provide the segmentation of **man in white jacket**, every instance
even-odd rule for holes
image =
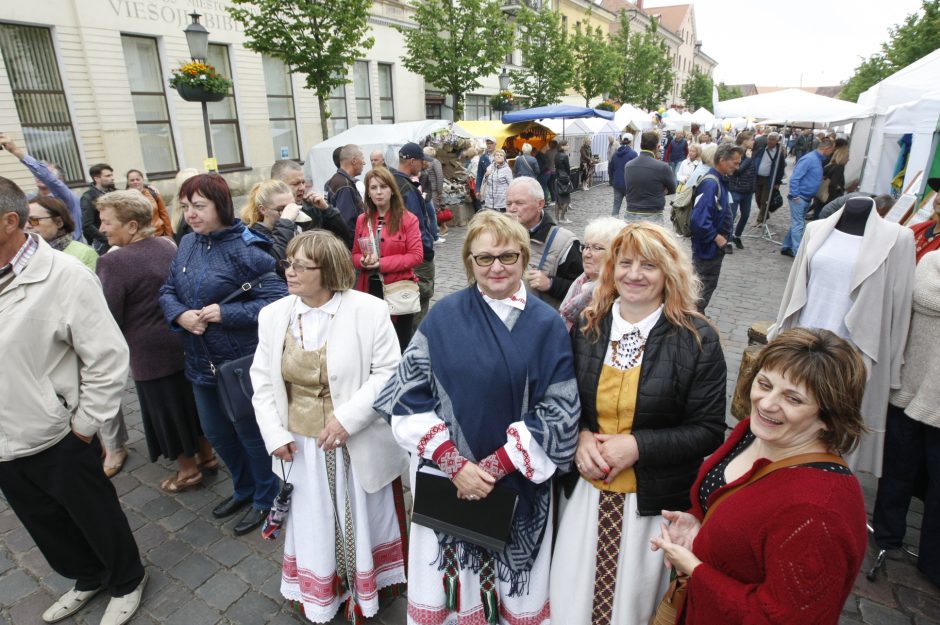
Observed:
[[[104,625],[125,624],[138,609],[146,580],[137,545],[112,485],[100,468],[100,445],[93,437],[105,422],[116,417],[128,373],[129,359],[126,341],[111,315],[95,275],[73,257],[53,250],[41,237],[24,231],[29,208],[24,193],[10,180],[0,177],[0,339],[6,362],[0,381],[0,489],[52,568],[62,576],[77,580],[74,586],[41,615],[45,622],[61,621],[79,610],[96,594],[105,589],[112,597],[100,622]]]

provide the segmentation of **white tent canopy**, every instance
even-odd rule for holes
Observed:
[[[888,77],[870,88],[859,96],[858,103],[863,106],[873,108],[875,113],[880,114],[885,113],[892,106],[909,102],[935,89],[940,82],[940,48]]]
[[[396,166],[398,150],[405,143],[422,141],[429,135],[444,129],[448,129],[456,134],[469,137],[468,133],[446,120],[424,120],[392,124],[368,124],[358,125],[312,147],[309,152],[306,166],[314,189],[319,191],[336,170],[332,157],[333,151],[338,147],[350,144],[358,145],[366,157],[366,167],[363,174],[371,168],[368,158],[370,152],[377,149],[384,150],[386,162],[392,166]]]
[[[824,124],[862,117],[866,112],[866,108],[857,104],[810,93],[801,89],[785,89],[777,91],[718,102],[715,112],[716,117],[748,117],[756,119],[777,119],[808,122]]]
[[[636,127],[641,131],[650,129],[653,125],[649,113],[642,110],[629,104],[623,104],[614,114],[614,122],[619,129],[623,129],[632,123]]]
[[[850,150],[850,159],[846,167],[846,181],[860,179],[859,190],[871,193],[880,193],[888,191],[896,159],[899,151],[896,142],[899,136],[908,132],[915,133],[915,144],[919,142],[916,136],[917,131],[910,129],[900,133],[902,124],[913,123],[920,98],[924,100],[923,114],[929,118],[929,94],[935,91],[940,83],[940,48],[881,81],[859,96],[859,103],[873,111],[874,115],[859,121],[854,125]],[[894,129],[889,135],[884,127],[891,107],[909,104],[914,106],[895,116]],[[926,168],[929,164],[925,162],[908,167],[904,187],[908,186],[919,170]],[[921,150],[913,144],[910,163],[916,163],[915,156],[922,158]],[[915,191],[919,191],[923,186],[926,176],[922,176]],[[902,115],[908,118],[902,121]]]
[[[700,125],[704,131],[710,131],[715,123],[715,116],[703,107],[691,114],[691,121]]]

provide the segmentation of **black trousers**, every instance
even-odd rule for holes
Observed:
[[[911,419],[901,408],[888,404],[882,476],[879,480],[873,516],[874,540],[881,548],[900,548],[906,531],[908,509],[912,496],[924,497],[924,512],[920,534],[918,568],[934,583],[940,586],[940,429]]]
[[[693,256],[693,266],[701,281],[702,285],[702,289],[700,298],[697,303],[697,308],[700,313],[704,313],[717,286],[719,279],[721,267],[724,256],[724,250],[719,250],[715,258],[707,260],[699,259]]]
[[[136,543],[114,488],[102,471],[99,443],[86,444],[70,432],[64,439],[52,447],[37,454],[0,463],[0,489],[52,568],[63,577],[75,579],[77,590],[89,590],[104,586],[112,597],[122,596],[134,590],[143,578],[144,570]]]

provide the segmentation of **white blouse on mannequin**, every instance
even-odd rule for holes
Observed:
[[[845,323],[845,318],[854,303],[850,297],[853,272],[861,249],[863,237],[849,234],[834,229],[810,261],[809,281],[807,287],[807,302],[800,315],[798,326],[810,328],[827,329],[846,339],[850,339],[850,333]]]

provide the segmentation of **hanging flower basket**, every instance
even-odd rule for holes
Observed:
[[[217,73],[214,67],[200,62],[193,61],[182,65],[174,70],[169,82],[170,86],[176,89],[182,98],[187,101],[200,102],[217,102],[225,98],[232,86],[232,82],[223,76]]]
[[[219,93],[211,92],[200,86],[181,85],[176,88],[181,98],[188,102],[217,102],[221,101],[226,97],[226,93]]]
[[[492,109],[499,111],[511,111],[516,103],[516,99],[511,91],[501,91],[490,98],[490,104]]]

